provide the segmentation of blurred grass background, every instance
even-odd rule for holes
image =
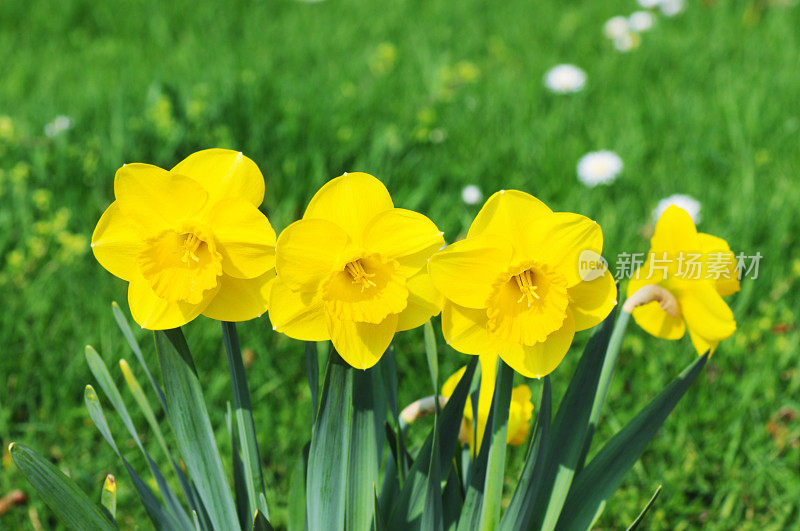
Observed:
[[[355,1],[300,2],[239,0],[222,3],[198,0],[118,2],[4,0],[0,6],[0,333],[0,495],[18,487],[31,494],[31,502],[0,517],[1,529],[52,528],[55,521],[9,460],[7,445],[18,440],[45,454],[98,499],[104,474],[117,474],[120,523],[125,527],[149,527],[123,468],[90,423],[81,401],[84,384],[93,383],[81,351],[92,343],[113,369],[119,356],[131,357],[109,311],[112,299],[126,307],[125,284],[104,271],[92,258],[87,244],[97,219],[113,198],[113,173],[122,163],[140,161],[169,167],[195,150],[216,146],[241,150],[259,164],[268,183],[264,208],[277,230],[296,219],[315,190],[327,179],[352,169],[371,172],[386,182],[398,205],[427,213],[453,241],[478,211],[460,200],[462,186],[476,183],[487,196],[499,188],[519,188],[538,196],[554,209],[579,212],[599,221],[604,230],[606,256],[647,250],[651,212],[659,198],[686,192],[702,202],[701,230],[726,238],[735,250],[763,254],[759,275],[730,300],[740,328],[718,351],[606,509],[597,526],[616,530],[632,520],[660,482],[665,486],[648,521],[651,529],[788,529],[800,520],[800,380],[797,317],[800,288],[800,105],[800,10],[789,0],[689,2],[685,12],[673,18],[660,17],[635,51],[621,55],[601,33],[605,19],[639,9],[633,0],[599,2]],[[303,345],[273,333],[266,318],[240,326],[243,346],[253,351],[249,375],[274,524],[284,525],[291,465],[309,436],[310,398],[304,376]],[[633,326],[625,343],[599,436],[608,437],[695,356],[688,339],[676,343],[656,340]],[[186,327],[223,447],[227,447],[222,414],[230,393],[219,325],[202,317]],[[428,393],[421,329],[397,336],[402,404]],[[578,184],[574,168],[581,155],[600,148],[619,152],[626,168],[612,185],[590,189]],[[589,73],[585,90],[572,96],[551,95],[541,84],[545,71],[563,61],[577,64]],[[586,337],[585,332],[553,377],[562,390]],[[440,356],[445,376],[467,360],[441,344]],[[58,114],[68,116],[73,127],[49,138],[43,130]],[[509,475],[516,474],[521,449],[512,454]],[[151,339],[141,332],[147,355],[153,356]]]

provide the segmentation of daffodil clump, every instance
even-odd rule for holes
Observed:
[[[617,311],[618,288],[603,258],[603,232],[596,222],[580,214],[554,211],[527,192],[511,190],[497,192],[484,203],[464,237],[446,246],[442,231],[426,215],[396,206],[386,186],[375,176],[353,171],[330,180],[311,198],[302,217],[276,234],[261,207],[265,192],[264,178],[252,159],[236,151],[212,149],[192,154],[169,170],[142,163],[126,164],[115,173],[114,200],[100,218],[90,242],[95,257],[109,272],[127,282],[128,306],[135,322],[154,333],[161,380],[156,380],[120,307],[113,312],[163,411],[159,417],[127,361],[119,360],[122,375],[171,467],[162,471],[150,454],[103,359],[89,346],[85,353],[89,367],[147,462],[153,481],[144,481],[124,456],[132,447],[115,442],[97,392],[88,385],[84,395],[90,418],[123,461],[131,482],[156,529],[271,529],[274,521],[262,468],[270,453],[261,453],[235,321],[259,319],[279,333],[306,343],[297,358],[281,362],[307,364],[313,425],[305,451],[298,447],[289,520],[289,529],[589,529],[644,448],[704,366],[710,354],[736,327],[732,312],[722,298],[740,289],[731,250],[723,239],[698,232],[688,213],[677,207],[668,207],[658,221],[647,262],[627,285],[627,302]],[[687,329],[699,357],[615,435],[597,448],[593,440],[630,314],[641,327],[657,337],[679,339]],[[103,530],[115,528],[117,478],[107,477],[99,506],[58,469],[26,446],[11,444],[9,455],[66,526]],[[221,323],[233,399],[226,418],[232,456],[222,456],[189,347],[180,328],[202,314]],[[425,352],[433,393],[399,409],[397,364]],[[576,334],[594,328],[558,408],[553,411],[549,376],[571,352]],[[439,386],[439,355],[433,322],[440,313],[442,337],[452,351],[447,356],[469,361]],[[424,350],[398,353],[391,347],[396,334],[424,326]],[[526,445],[522,470],[506,471],[507,447]],[[699,276],[686,276],[684,256],[693,255]],[[427,433],[414,421],[425,414],[435,417]],[[464,82],[478,75],[463,64],[457,71]],[[159,418],[171,428],[175,438],[165,438]],[[324,382],[318,382],[320,358],[325,365]],[[511,498],[503,505],[504,485],[510,485]],[[35,202],[47,203],[48,194],[36,193]]]

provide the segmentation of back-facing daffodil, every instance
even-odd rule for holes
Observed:
[[[275,276],[274,263],[275,234],[268,220],[258,209],[264,197],[264,178],[254,162],[239,152],[220,149],[209,149],[192,154],[169,171],[147,164],[126,164],[116,172],[114,186],[115,200],[102,215],[92,237],[93,252],[100,264],[113,274],[129,282],[128,299],[133,317],[142,327],[155,330],[178,327],[203,314],[214,319],[230,321],[248,320],[266,312],[270,285]]]
[[[583,281],[579,269],[579,257],[586,252],[599,259],[602,248],[602,231],[596,222],[577,214],[551,211],[544,203],[527,193],[511,190],[496,193],[488,199],[474,220],[465,239],[452,244],[431,257],[428,269],[434,285],[446,298],[441,317],[444,337],[451,346],[461,352],[478,355],[489,354],[498,355],[517,372],[528,377],[540,377],[552,372],[564,357],[576,332],[596,325],[608,315],[616,302],[615,282],[606,268]]]
[[[699,354],[714,350],[721,341],[731,336],[737,327],[732,313],[722,297],[733,294],[740,289],[735,257],[726,241],[714,236],[698,232],[689,214],[683,208],[673,205],[666,209],[658,219],[647,260],[632,276],[627,289],[629,299],[645,287],[659,291],[652,296],[659,299],[634,308],[632,314],[637,324],[650,334],[663,339],[680,339],[687,328],[692,342]]]
[[[347,173],[326,183],[312,198],[302,219],[290,225],[278,237],[276,252],[277,279],[272,289],[269,315],[275,329],[293,338],[311,341],[330,340],[344,360],[354,367],[364,369],[371,367],[380,359],[396,332],[420,326],[441,310],[441,297],[432,286],[425,268],[427,258],[444,244],[442,233],[425,215],[395,207],[385,186],[373,176],[363,173]]]
[[[491,408],[496,380],[497,355],[483,354],[479,359],[481,370],[481,377],[477,413],[477,425],[474,421],[473,407],[469,396],[465,406],[459,438],[473,449],[473,453],[477,453],[480,449]],[[521,445],[526,441],[530,431],[530,427],[534,405],[531,401],[531,392],[528,385],[520,385],[513,388],[509,410],[507,429],[507,444],[517,446]],[[450,398],[466,369],[465,365],[448,378],[442,386],[441,395]],[[476,436],[478,442],[476,447],[474,439]]]

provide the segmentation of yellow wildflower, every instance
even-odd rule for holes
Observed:
[[[475,453],[479,450],[491,408],[495,386],[497,355],[485,354],[479,357],[481,368],[481,380],[479,392],[478,415],[477,427],[473,425],[473,408],[469,397],[466,403],[460,436],[463,442],[468,443]],[[507,444],[516,446],[524,444],[529,434],[533,408],[530,388],[526,385],[519,385],[512,390],[507,429]],[[443,397],[450,397],[466,369],[466,365],[449,377],[442,386],[441,393]],[[477,435],[478,444],[476,448],[473,438]]]
[[[601,322],[616,304],[615,282],[607,270],[595,271],[597,278],[582,280],[579,271],[579,257],[583,251],[598,257],[602,249],[602,231],[597,223],[581,215],[563,212],[555,213],[539,200],[526,193],[512,190],[498,192],[488,199],[474,220],[465,239],[449,246],[432,257],[428,268],[434,285],[446,298],[442,314],[442,326],[445,339],[457,351],[476,355],[489,354],[498,355],[521,375],[538,378],[552,372],[564,357],[576,331],[587,329]]]
[[[740,290],[735,258],[726,241],[711,235],[697,232],[695,225],[688,213],[680,207],[673,205],[666,209],[657,222],[647,260],[633,275],[627,287],[628,298],[646,285],[656,285],[664,289],[672,297],[668,300],[654,301],[634,309],[632,315],[639,326],[656,337],[672,340],[682,338],[687,328],[692,342],[699,354],[714,350],[720,341],[731,336],[737,327],[732,312],[722,298]]]
[[[427,258],[444,243],[441,231],[424,215],[395,207],[385,186],[373,176],[363,173],[347,173],[328,182],[312,198],[302,219],[290,225],[278,237],[276,253],[277,280],[272,290],[269,315],[275,329],[293,338],[310,341],[331,340],[342,358],[354,367],[364,369],[371,367],[379,360],[397,331],[407,330],[421,325],[441,310],[441,298],[432,285],[424,268]]]
[[[201,313],[213,319],[232,321],[248,320],[261,314],[267,309],[269,288],[274,276],[274,256],[275,234],[268,220],[258,209],[264,197],[264,178],[253,161],[239,153],[230,150],[210,149],[192,154],[169,171],[147,164],[128,164],[117,170],[114,186],[116,199],[101,217],[92,237],[92,246],[95,257],[111,273],[129,282],[128,299],[133,317],[142,327],[156,330],[182,326]]]

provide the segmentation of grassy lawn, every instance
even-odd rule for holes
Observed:
[[[660,17],[635,51],[620,54],[602,34],[604,20],[639,9],[634,0],[601,2],[357,1],[330,0],[320,3],[258,0],[117,2],[4,0],[0,6],[0,440],[3,448],[0,495],[20,487],[33,501],[0,517],[1,529],[51,528],[57,524],[9,460],[6,448],[11,441],[23,442],[56,462],[95,497],[107,472],[118,476],[118,514],[122,527],[150,527],[124,469],[91,424],[83,405],[83,387],[92,380],[83,356],[84,344],[94,345],[123,384],[115,361],[130,354],[110,312],[113,299],[127,311],[125,284],[101,269],[87,247],[95,222],[113,198],[113,172],[125,162],[150,162],[167,168],[201,147],[240,149],[257,163],[266,177],[265,210],[278,231],[298,217],[315,190],[328,179],[349,170],[367,171],[384,180],[399,206],[423,211],[441,227],[450,242],[465,230],[478,208],[461,202],[461,188],[476,183],[486,196],[503,187],[534,193],[554,209],[586,214],[604,227],[605,253],[612,265],[618,252],[647,252],[653,207],[673,192],[690,194],[702,203],[700,230],[726,238],[735,251],[763,254],[758,279],[747,281],[730,301],[739,325],[736,334],[721,346],[605,510],[597,526],[617,530],[633,520],[659,483],[665,486],[648,521],[651,529],[786,529],[800,521],[800,378],[797,318],[800,289],[800,105],[800,10],[792,0],[688,2],[686,11],[674,18]],[[239,326],[243,345],[254,353],[248,370],[274,523],[284,526],[291,469],[310,432],[310,404],[301,343],[276,334],[265,317]],[[609,436],[696,356],[687,337],[675,343],[651,338],[634,325],[629,331],[601,425],[600,440]],[[223,415],[230,392],[219,324],[202,317],[185,327],[223,447],[227,447]],[[402,404],[429,393],[421,328],[396,338]],[[574,165],[585,152],[612,149],[624,159],[624,173],[611,185],[588,188],[577,182]],[[550,94],[541,83],[547,69],[564,62],[580,65],[589,75],[585,90],[573,95]],[[583,332],[553,377],[559,398],[588,334]],[[440,360],[445,376],[467,361],[440,340]],[[43,130],[58,114],[70,117],[72,128],[51,138]],[[111,425],[134,464],[143,465],[120,423]],[[507,481],[520,469],[522,449],[511,454]],[[146,356],[155,357],[150,335],[140,332]],[[538,400],[540,383],[530,383]]]

